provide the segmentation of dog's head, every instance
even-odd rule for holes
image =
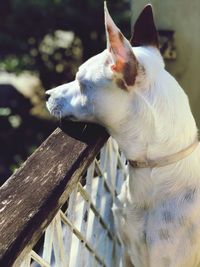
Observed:
[[[143,142],[157,142],[159,138],[163,141],[169,140],[173,136],[177,128],[177,134],[181,134],[183,130],[183,117],[187,120],[192,122],[191,127],[185,127],[185,132],[189,128],[195,128],[195,123],[193,122],[187,98],[176,81],[164,68],[163,60],[158,48],[158,38],[151,5],[147,5],[140,15],[135,24],[133,33],[130,43],[124,36],[114,23],[105,5],[105,24],[107,40],[107,49],[101,53],[91,58],[80,67],[76,75],[76,79],[69,83],[57,87],[46,92],[47,96],[47,106],[51,114],[58,118],[68,118],[72,120],[96,122],[106,127],[109,132],[115,137],[120,133],[129,131],[131,136],[136,135],[135,139],[142,138]],[[150,140],[153,135],[154,141]],[[148,141],[146,137],[142,137],[148,135]]]
[[[156,30],[153,19],[152,8],[148,4],[139,17],[134,28],[134,33],[130,43],[124,36],[114,23],[105,5],[105,24],[107,40],[107,49],[101,53],[91,58],[80,67],[76,75],[76,79],[72,82],[60,86],[46,92],[47,98],[47,106],[51,114],[59,118],[66,117],[73,120],[98,122],[104,125],[111,121],[116,122],[125,114],[130,107],[135,92],[147,86],[146,83],[152,83],[158,69],[163,68],[163,63],[158,48],[158,39]]]

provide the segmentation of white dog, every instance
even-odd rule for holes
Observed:
[[[117,229],[126,247],[127,255],[127,266],[144,267],[196,267],[200,265],[200,150],[197,138],[197,128],[189,106],[188,99],[183,90],[172,76],[165,70],[163,60],[158,48],[158,39],[156,29],[154,24],[151,5],[147,5],[142,12],[135,25],[131,43],[126,39],[114,23],[105,7],[105,20],[107,39],[107,49],[101,53],[91,58],[79,68],[75,81],[60,86],[47,92],[47,106],[51,114],[57,117],[67,117],[73,120],[96,122],[104,126],[116,140],[129,161],[129,168],[130,178],[124,188],[120,197],[124,207],[113,207]]]

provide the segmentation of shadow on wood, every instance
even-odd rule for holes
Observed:
[[[64,132],[69,136],[75,139],[85,143],[89,145],[89,144],[93,144],[97,139],[98,138],[104,136],[109,136],[105,129],[101,126],[96,124],[90,123],[78,122],[74,122],[66,120],[62,120],[61,123],[60,127],[62,130]]]

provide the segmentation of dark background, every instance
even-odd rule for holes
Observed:
[[[82,0],[78,1],[66,0],[1,0],[0,3],[0,184],[2,184],[42,142],[53,130],[58,124],[50,118],[45,108],[44,95],[44,91],[60,84],[73,80],[75,74],[78,66],[87,59],[105,49],[105,38],[103,8],[103,1],[97,0]],[[109,0],[107,3],[111,14],[117,24],[128,39],[130,36],[130,0]],[[31,83],[32,77],[38,81],[36,86]],[[23,79],[23,75],[28,75],[29,78]]]

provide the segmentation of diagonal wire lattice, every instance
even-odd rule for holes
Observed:
[[[101,150],[99,155],[92,163],[88,169],[86,176],[81,179],[76,185],[63,207],[59,211],[47,228],[42,239],[42,245],[40,244],[39,249],[32,249],[30,253],[25,257],[20,267],[83,267],[118,267],[123,266],[123,247],[120,240],[117,235],[114,226],[112,211],[112,206],[120,192],[122,184],[127,178],[128,174],[126,160],[122,153],[119,150],[116,141],[110,138]]]

